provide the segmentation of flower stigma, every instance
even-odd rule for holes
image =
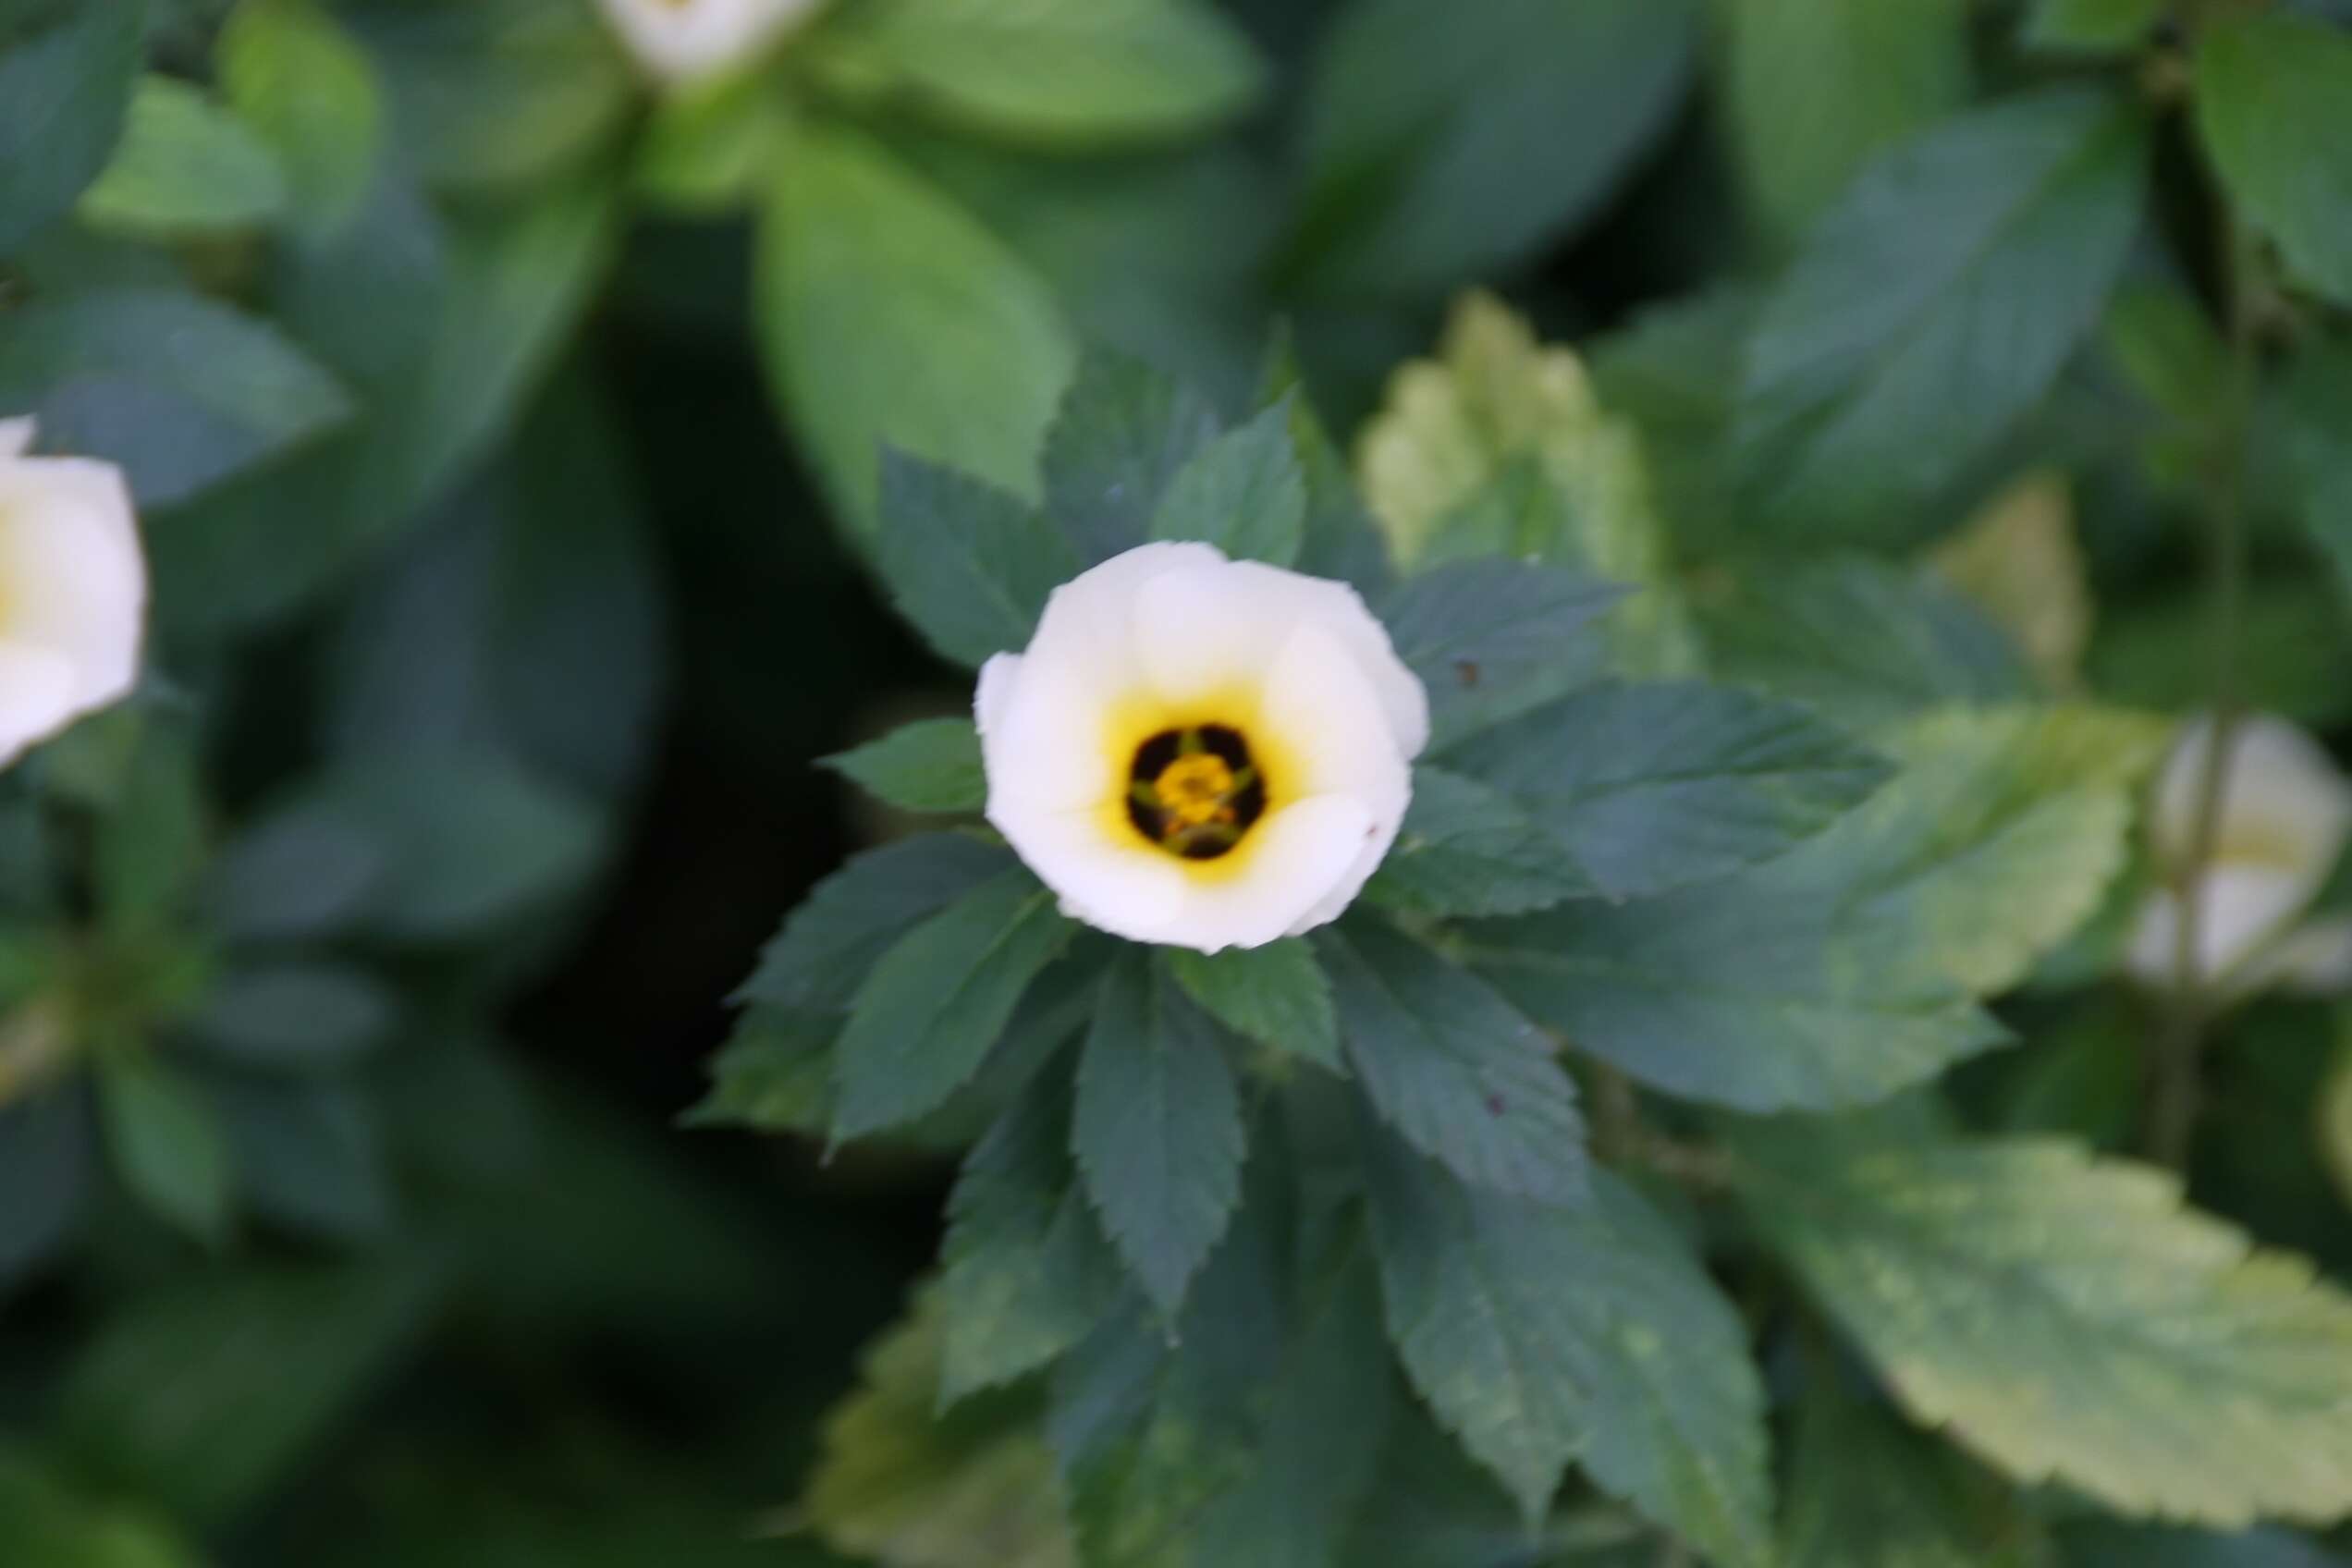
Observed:
[[[1227,726],[1210,724],[1161,731],[1138,746],[1133,759],[1127,805],[1130,820],[1145,839],[1170,853],[1187,860],[1211,860],[1231,851],[1265,812],[1265,783],[1241,732]]]

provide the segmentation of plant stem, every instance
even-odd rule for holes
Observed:
[[[2176,919],[2168,1015],[2156,1059],[2145,1142],[2150,1158],[2177,1170],[2187,1161],[2199,1109],[2201,1050],[2217,998],[2199,961],[2205,915],[2205,895],[2225,801],[2228,766],[2241,714],[2237,654],[2245,611],[2248,546],[2245,510],[2245,468],[2257,364],[2248,240],[2223,192],[2216,191],[2219,264],[2228,346],[2228,373],[2217,415],[2207,494],[2208,576],[2211,598],[2210,641],[2210,732],[2196,782],[2187,851],[2174,882]]]

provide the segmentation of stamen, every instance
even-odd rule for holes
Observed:
[[[1266,790],[1242,733],[1226,726],[1209,725],[1164,731],[1140,745],[1133,761],[1127,811],[1135,828],[1151,842],[1183,859],[1210,859],[1230,851],[1265,811]]]

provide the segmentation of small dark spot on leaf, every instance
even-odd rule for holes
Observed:
[[[1490,1115],[1501,1118],[1505,1112],[1506,1107],[1502,1096],[1490,1094],[1487,1096],[1486,1105]]]
[[[1481,678],[1481,668],[1477,661],[1464,659],[1455,661],[1455,671],[1460,684],[1465,688],[1476,687]]]

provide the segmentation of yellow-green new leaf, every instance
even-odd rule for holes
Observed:
[[[157,240],[258,227],[276,216],[288,201],[286,176],[272,150],[196,87],[171,78],[149,76],[134,91],[121,141],[96,182],[80,197],[78,214],[93,227]]]
[[[1995,497],[1959,532],[1940,545],[1929,557],[1933,569],[2007,631],[2049,691],[2065,692],[2079,686],[2081,660],[2089,642],[2094,616],[2088,566],[2076,531],[2071,491],[2064,474],[2047,471],[2029,474]]]
[[[2257,1249],[2240,1231],[2184,1207],[2177,1179],[2150,1167],[2094,1159],[2075,1144],[2040,1138],[1927,1144],[1794,1121],[1757,1125],[1734,1135],[1738,1190],[1767,1238],[1850,1333],[1909,1412],[2022,1481],[2064,1481],[2121,1512],[2235,1526],[2268,1514],[2326,1522],[2352,1510],[2352,1299],[2318,1279],[2303,1258]]]

